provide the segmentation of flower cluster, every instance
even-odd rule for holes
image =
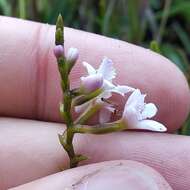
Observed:
[[[145,103],[145,94],[142,94],[140,90],[126,85],[114,85],[113,80],[116,76],[116,72],[111,59],[104,57],[98,69],[93,68],[89,63],[83,61],[83,65],[87,71],[87,75],[80,78],[81,82],[79,87],[74,89],[70,89],[70,84],[69,75],[77,61],[79,56],[79,52],[77,48],[69,48],[68,52],[65,54],[64,45],[63,21],[61,16],[59,16],[57,21],[56,28],[54,54],[57,60],[59,70],[61,78],[61,85],[63,93],[63,101],[60,107],[60,112],[66,124],[67,128],[64,133],[59,135],[60,142],[70,158],[70,167],[76,167],[80,161],[87,159],[82,155],[77,155],[74,150],[73,143],[73,138],[75,133],[79,133],[102,134],[120,131],[130,129],[141,129],[162,132],[166,131],[166,127],[162,124],[156,121],[149,119],[155,116],[158,110],[155,104],[151,103]],[[110,99],[114,93],[122,97],[129,93],[129,96],[125,105],[122,116],[117,120],[111,123],[111,116],[117,112],[114,104]],[[99,114],[99,121],[97,125],[86,127],[87,121],[92,118],[95,114]],[[75,120],[72,115],[72,109],[80,115]]]
[[[81,112],[88,108],[88,107],[92,107],[97,104],[100,105],[99,120],[100,123],[110,122],[111,113],[115,112],[114,104],[110,103],[109,99],[112,95],[112,93],[116,93],[122,96],[126,94],[132,92],[128,99],[125,105],[122,117],[119,121],[125,125],[127,129],[142,129],[154,131],[158,131],[162,132],[167,130],[164,125],[160,123],[149,119],[155,116],[158,110],[155,104],[151,103],[145,104],[145,94],[142,94],[140,90],[124,85],[114,85],[112,81],[116,76],[116,70],[114,69],[112,60],[105,57],[102,61],[98,69],[94,69],[91,65],[86,62],[82,62],[87,71],[88,75],[89,76],[81,77],[81,83],[80,88],[83,93],[92,93],[97,90],[101,90],[99,94],[86,102],[80,105],[75,107],[76,112]]]

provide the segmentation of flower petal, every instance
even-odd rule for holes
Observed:
[[[100,75],[96,74],[94,75],[90,75],[86,77],[81,77],[81,88],[84,92],[89,93],[90,93],[102,87],[103,83],[103,77]]]
[[[124,111],[123,114],[126,115],[125,112],[126,112],[128,107],[130,106],[134,108],[135,110],[138,104],[138,101],[141,96],[141,93],[139,89],[137,89],[134,91],[133,92],[129,97],[124,107]]]
[[[140,90],[138,89],[136,89],[129,97],[125,106],[125,107],[130,106],[132,106],[135,110],[136,108],[138,120],[142,120],[143,119],[142,115],[142,111],[144,110],[145,105],[144,100],[146,95],[145,94],[141,94]]]
[[[99,113],[99,120],[100,124],[106,123],[106,122],[110,121],[111,116],[112,112],[108,109],[107,110],[105,106],[104,108],[101,109]]]
[[[110,82],[111,81],[105,80],[104,79],[104,83],[103,86],[104,90],[109,90],[115,88],[115,85]]]
[[[116,75],[115,69],[114,69],[112,60],[111,60],[106,57],[102,60],[102,62],[98,70],[97,69],[97,73],[102,75],[105,80],[112,81],[113,77],[114,79]]]
[[[148,130],[152,131],[163,132],[167,131],[167,128],[162,124],[156,121],[152,120],[141,120],[143,121],[139,121],[136,126],[129,126],[130,129],[141,129]]]
[[[89,75],[96,74],[96,70],[89,64],[87,62],[83,62],[83,66],[86,67],[87,71]]]
[[[102,98],[107,99],[111,97],[112,95],[111,91],[112,91],[113,88],[115,88],[115,84],[114,86],[110,81],[106,80],[104,80],[103,87],[104,91],[103,89],[103,93],[98,97]]]
[[[158,110],[156,106],[154,105],[156,104],[150,103],[147,104],[146,103],[143,111],[141,115],[142,115],[142,119],[151,118],[155,116]]]
[[[134,91],[135,89],[131,87],[123,85],[117,85],[116,87],[111,90],[111,91],[119,94],[123,96],[127,93],[130,92]]]
[[[126,125],[131,127],[136,126],[136,125],[139,121],[138,120],[138,112],[133,106],[129,106],[125,105],[124,111],[123,113],[122,120]]]
[[[140,90],[138,89],[136,89],[129,97],[126,104],[127,105],[133,104],[138,102],[138,101],[141,97],[142,95]]]
[[[104,91],[97,97],[101,99],[102,98],[107,99],[111,97],[112,95],[111,91],[109,90],[105,90],[107,91]]]
[[[111,106],[107,106],[106,108],[111,112],[114,113],[115,109],[115,108]]]

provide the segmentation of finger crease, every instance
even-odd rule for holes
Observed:
[[[36,61],[35,66],[36,70],[35,75],[36,79],[36,87],[35,92],[36,90],[35,97],[35,111],[34,109],[35,114],[35,118],[39,120],[44,120],[45,118],[45,111],[47,92],[47,80],[49,59],[48,58],[50,50],[50,46],[45,46],[43,42],[49,41],[46,38],[49,36],[47,35],[50,28],[45,25],[39,25],[38,30],[37,28],[36,35],[34,49],[36,49]],[[45,47],[45,51],[44,49]]]

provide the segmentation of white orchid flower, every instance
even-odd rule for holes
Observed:
[[[157,121],[152,120],[148,119],[151,118],[155,116],[157,112],[157,107],[152,103],[148,103],[147,105],[144,101],[146,95],[141,93],[139,89],[136,89],[130,96],[127,101],[124,110],[123,115],[121,121],[125,124],[126,124],[128,129],[143,129],[147,130],[163,132],[167,130],[165,126]]]
[[[89,75],[85,77],[81,77],[82,84],[82,88],[85,89],[85,84],[84,82],[86,78],[86,81],[90,79],[91,81],[90,80],[87,86],[86,84],[86,90],[88,93],[90,89],[96,90],[93,87],[93,86],[97,86],[100,87],[99,85],[101,80],[103,80],[101,88],[103,92],[93,99],[89,101],[83,105],[79,106],[77,106],[75,110],[78,112],[85,109],[88,105],[95,101],[96,101],[96,103],[102,104],[102,108],[100,111],[99,119],[100,123],[104,123],[110,120],[111,114],[115,109],[113,108],[111,104],[107,103],[104,101],[112,96],[112,93],[116,93],[121,95],[123,96],[127,93],[135,90],[134,88],[124,85],[113,85],[112,80],[116,77],[116,73],[115,70],[113,66],[113,62],[109,59],[106,56],[102,61],[98,69],[97,70],[91,66],[91,65],[86,62],[83,62],[83,66],[87,69],[88,74]],[[92,86],[92,88],[89,87],[89,83],[93,83],[92,81],[93,77],[94,79],[94,83],[98,82],[98,85],[94,84]],[[98,81],[97,78],[101,78]]]
[[[86,67],[88,74],[88,76],[86,77],[93,76],[98,76],[103,78],[103,84],[102,89],[103,87],[103,92],[101,95],[101,97],[106,99],[112,96],[112,92],[118,93],[119,94],[123,96],[127,93],[135,89],[132,88],[124,85],[117,85],[117,86],[112,83],[112,81],[116,76],[116,74],[115,69],[114,69],[112,60],[111,60],[106,57],[105,57],[100,65],[100,66],[97,70],[91,66],[91,65],[86,62],[83,62],[83,66]],[[85,77],[81,77],[82,80]]]

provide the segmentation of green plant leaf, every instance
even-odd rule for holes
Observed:
[[[10,3],[6,0],[0,0],[0,9],[2,9],[3,14],[7,16],[9,16],[11,13],[11,7]]]

